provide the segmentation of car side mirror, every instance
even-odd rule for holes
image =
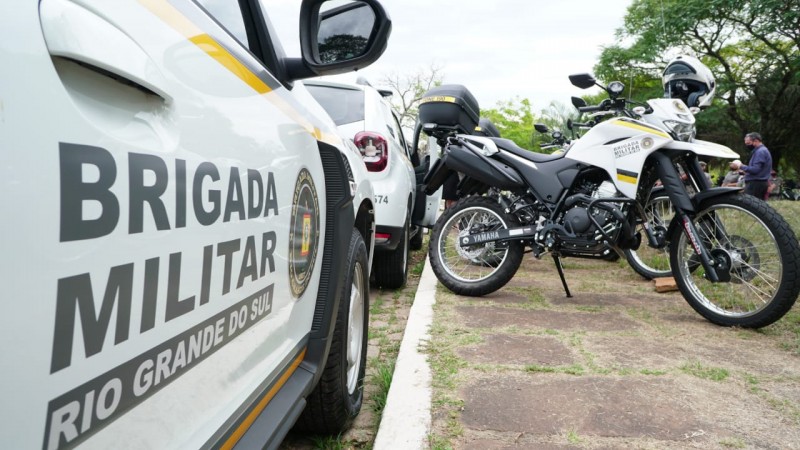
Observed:
[[[342,2],[341,0],[303,0],[300,11],[300,27],[301,59],[287,59],[287,76],[292,80],[349,72],[366,67],[378,59],[385,51],[391,30],[391,21],[382,5],[376,0],[355,0]]]

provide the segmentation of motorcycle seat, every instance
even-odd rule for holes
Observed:
[[[554,155],[537,153],[520,147],[510,139],[489,137],[500,149],[501,149],[533,162],[542,163],[559,159],[564,157],[565,153]]]

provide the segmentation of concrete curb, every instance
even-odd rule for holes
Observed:
[[[430,339],[430,327],[432,323],[437,280],[431,269],[429,260],[426,256],[426,261],[409,315],[398,355],[391,385],[374,444],[373,450],[390,450],[399,448],[412,450],[429,448],[428,437],[431,427],[431,373],[426,356],[420,352],[421,348],[427,345]]]

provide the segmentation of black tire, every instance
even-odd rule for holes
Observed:
[[[373,265],[374,279],[377,286],[386,289],[397,289],[402,287],[406,284],[408,273],[409,239],[409,230],[410,224],[407,217],[404,228],[403,235],[397,247],[391,251],[376,251],[374,257]]]
[[[676,227],[671,237],[670,259],[677,285],[687,302],[700,314],[713,323],[724,326],[738,326],[748,328],[760,328],[775,322],[791,309],[800,291],[800,246],[794,233],[784,219],[764,201],[748,195],[730,194],[705,200],[698,208],[699,212],[693,220],[701,243],[712,252],[713,259],[731,269],[722,271],[724,279],[729,273],[730,281],[713,283],[705,279],[704,272],[682,227]]]
[[[467,248],[460,245],[460,238],[471,230],[475,232],[483,232],[517,227],[519,224],[515,217],[505,213],[502,207],[494,200],[479,196],[470,196],[458,201],[454,206],[445,210],[436,223],[431,234],[429,244],[429,256],[434,273],[442,284],[456,294],[472,296],[482,296],[502,288],[515,274],[521,264],[524,247],[520,241],[509,241],[498,244],[493,242]],[[471,225],[470,229],[461,229],[466,225]]]
[[[357,230],[353,230],[348,251],[348,268],[342,288],[340,301],[329,353],[321,379],[307,399],[307,404],[295,427],[296,431],[318,434],[337,434],[347,429],[360,411],[363,401],[363,383],[366,365],[368,328],[369,298],[368,262],[366,246],[361,235]],[[350,326],[357,323],[362,326]],[[349,344],[357,342],[353,347]]]
[[[672,276],[672,271],[670,265],[670,258],[669,243],[662,249],[650,248],[644,238],[638,250],[625,249],[624,254],[628,263],[634,271],[646,279],[651,280],[655,278]],[[663,230],[667,230],[674,215],[674,209],[666,192],[662,191],[654,195],[650,199],[645,207],[645,213],[651,227],[663,227]]]
[[[416,234],[410,238],[409,242],[409,246],[410,250],[415,251],[422,249],[423,245],[423,239],[424,229],[418,225],[416,228]]]

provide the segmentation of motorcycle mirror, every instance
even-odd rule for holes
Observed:
[[[577,108],[579,108],[587,106],[587,104],[585,100],[579,97],[572,96],[571,99],[572,105]]]
[[[540,133],[546,133],[550,130],[549,129],[545,124],[537,123],[534,125],[535,130]]]
[[[573,85],[582,89],[586,89],[592,87],[596,84],[596,79],[590,74],[584,73],[569,75],[569,80]]]
[[[566,125],[567,129],[572,130],[573,130],[573,123],[571,118],[567,120],[567,124]]]

